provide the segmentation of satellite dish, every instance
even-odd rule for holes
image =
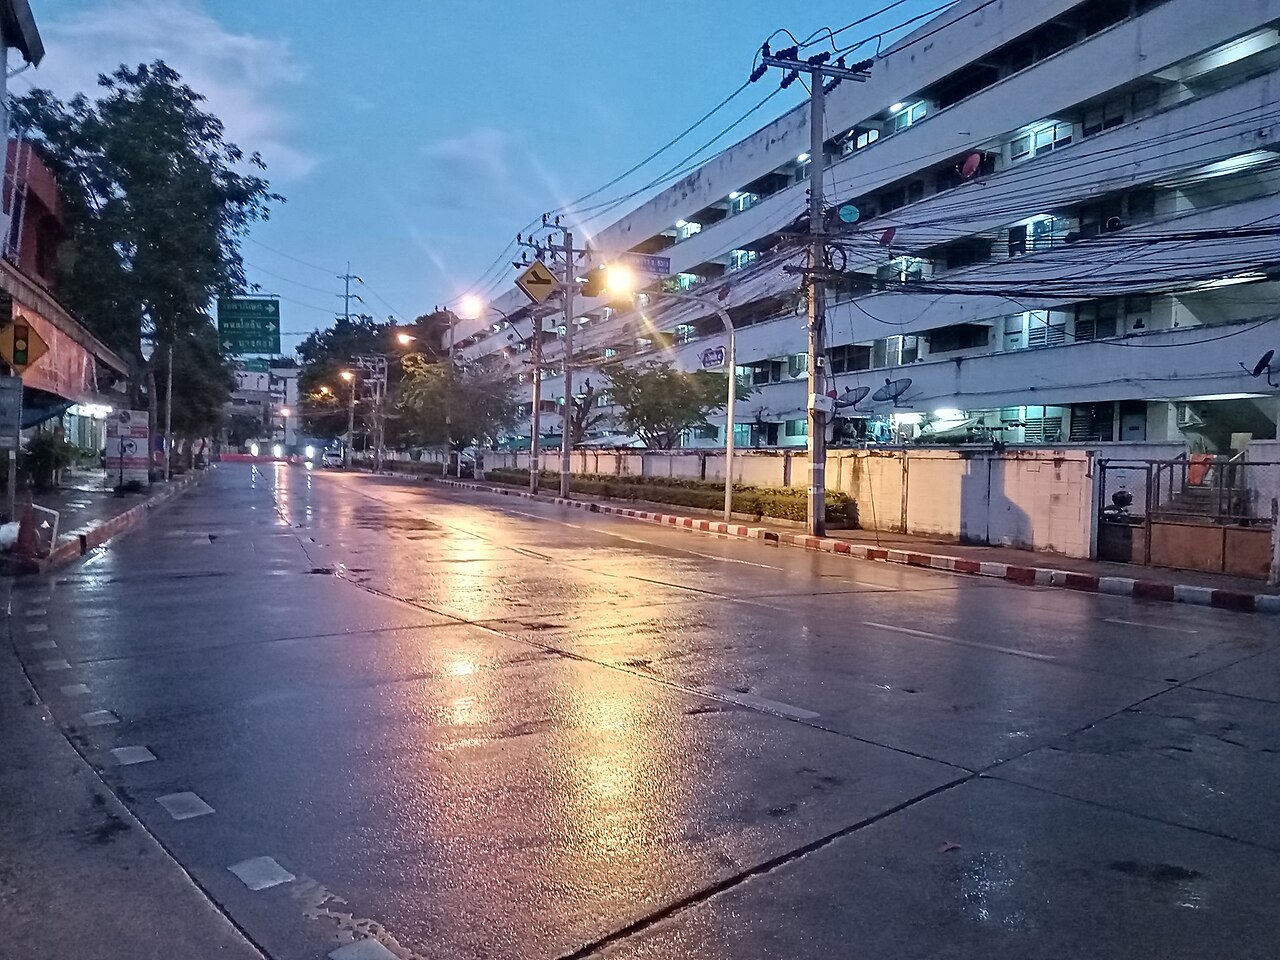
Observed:
[[[1252,370],[1252,376],[1257,377],[1261,376],[1265,372],[1269,372],[1270,368],[1270,364],[1275,354],[1275,349],[1266,352],[1260,359]]]
[[[860,210],[855,206],[851,204],[847,204],[840,207],[838,211],[838,215],[840,220],[845,223],[850,224],[856,223],[860,217]]]
[[[844,397],[836,400],[835,405],[838,408],[852,407],[856,408],[858,403],[862,402],[871,393],[871,388],[867,386],[860,386],[855,388],[851,387],[846,388]]]
[[[901,378],[896,380],[886,379],[884,386],[875,391],[871,400],[878,402],[893,402],[897,406],[897,401],[912,385],[912,378]]]
[[[983,159],[981,153],[973,153],[965,158],[960,167],[959,171],[963,179],[967,180],[973,178],[979,170]]]
[[[1274,388],[1280,387],[1272,378],[1272,370],[1271,363],[1276,351],[1273,349],[1266,352],[1251,369],[1241,363],[1240,366],[1256,378],[1265,375],[1268,385]]]

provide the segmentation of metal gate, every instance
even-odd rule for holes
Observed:
[[[1250,462],[1240,455],[1184,454],[1172,460],[1100,460],[1098,559],[1227,574],[1266,580],[1271,574],[1274,561],[1277,500],[1280,496],[1280,462]]]

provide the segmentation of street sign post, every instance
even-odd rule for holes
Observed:
[[[21,425],[22,395],[22,381],[19,376],[0,377],[0,449],[8,451],[7,475],[8,479],[8,516],[10,520],[16,519],[16,467]]]
[[[542,303],[553,293],[558,286],[559,281],[551,270],[542,261],[534,261],[516,280],[517,286],[530,298],[533,303]]]
[[[108,418],[106,427],[107,474],[116,476],[120,489],[134,482],[145,486],[149,481],[149,416],[146,410],[118,410]]]
[[[220,348],[230,354],[253,353],[281,353],[280,328],[280,305],[278,300],[263,298],[230,297],[218,299],[217,314]]]

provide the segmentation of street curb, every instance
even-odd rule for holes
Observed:
[[[168,488],[138,503],[121,513],[72,536],[57,545],[48,556],[38,561],[38,570],[32,572],[47,573],[80,558],[98,546],[145,521],[153,510],[179,495],[200,482],[211,467],[202,471],[190,472],[182,480],[172,481]]]
[[[459,488],[527,499],[663,525],[692,532],[734,536],[870,561],[892,563],[1000,579],[1020,585],[1054,587],[1083,592],[1211,607],[1236,611],[1280,615],[1280,596],[1250,593],[1192,585],[1179,585],[1121,577],[1093,575],[1044,567],[991,562],[909,550],[883,548],[750,526],[632,509],[605,503],[531,494],[527,491],[424,476],[425,481]]]

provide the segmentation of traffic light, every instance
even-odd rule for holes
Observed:
[[[28,325],[15,323],[13,329],[13,365],[17,367],[25,367],[29,362],[29,350],[30,334]]]
[[[607,272],[605,266],[599,266],[587,272],[580,282],[580,294],[586,298],[597,298],[603,295],[607,288]]]

